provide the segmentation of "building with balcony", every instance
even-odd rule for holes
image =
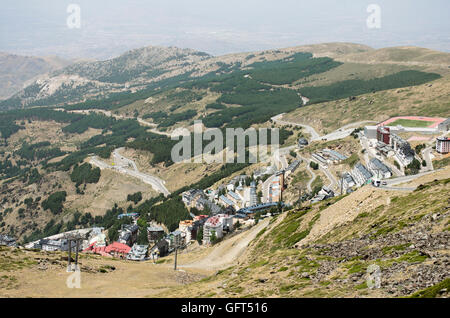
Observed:
[[[390,169],[378,159],[377,158],[373,158],[369,160],[369,162],[368,166],[373,175],[381,179],[386,179],[391,177],[392,173]]]
[[[205,223],[203,229],[203,244],[209,244],[211,243],[212,233],[214,232],[216,238],[219,239],[223,237],[223,224],[218,216],[213,216],[208,219]]]
[[[437,152],[442,154],[446,154],[450,152],[450,138],[448,137],[441,137],[436,139],[436,150]]]

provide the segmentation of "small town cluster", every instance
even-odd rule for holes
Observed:
[[[278,181],[271,184],[272,194],[278,186],[279,195],[271,194],[271,198],[277,197],[275,201],[260,203],[256,191],[256,181],[251,181],[249,186],[243,186],[243,183],[249,180],[250,176],[240,175],[234,178],[227,184],[221,186],[215,190],[209,190],[192,189],[182,193],[182,201],[188,209],[194,208],[198,211],[208,211],[208,215],[195,215],[191,213],[192,219],[179,221],[179,228],[169,234],[161,225],[153,224],[147,227],[147,234],[149,245],[138,245],[137,241],[139,228],[137,224],[139,213],[127,213],[118,215],[117,219],[130,218],[133,223],[121,225],[117,241],[108,243],[107,236],[103,228],[99,227],[75,230],[58,234],[29,243],[24,248],[39,249],[46,251],[75,251],[79,248],[82,252],[98,254],[107,257],[113,257],[136,261],[154,260],[172,253],[178,249],[184,249],[201,236],[201,244],[207,245],[217,242],[237,228],[248,228],[255,224],[257,219],[271,215],[270,211],[274,214],[284,205],[281,201],[282,182],[285,171],[277,171]],[[14,238],[3,236],[0,239],[0,244],[12,246],[16,245]],[[69,245],[69,237],[80,237],[80,246]]]

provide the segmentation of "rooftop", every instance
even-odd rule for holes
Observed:
[[[358,163],[355,165],[355,169],[356,169],[362,173],[365,178],[370,179],[373,175],[365,166],[360,163]]]
[[[164,231],[162,227],[158,226],[149,226],[148,228],[147,226],[147,231],[150,232],[159,232]]]
[[[236,192],[230,191],[227,193],[233,198],[236,200],[240,201],[241,200],[240,196],[235,193]]]
[[[335,157],[339,159],[340,160],[346,160],[348,157],[345,156],[336,151],[329,149],[323,149],[323,152],[330,154],[330,155]]]
[[[206,222],[205,225],[209,226],[216,227],[222,224],[219,217],[217,216],[212,216],[214,217],[210,217]]]
[[[349,183],[354,181],[352,176],[348,173],[345,173],[343,176],[344,179]]]
[[[116,252],[128,254],[131,249],[128,245],[117,242],[113,242],[113,243],[109,245],[105,248],[105,252],[108,253],[112,252]]]
[[[233,202],[228,198],[223,195],[221,195],[220,197],[220,201],[221,200],[228,205],[232,205],[230,206],[234,205],[234,202]]]
[[[390,169],[385,165],[378,159],[377,158],[374,158],[370,159],[370,161],[375,167],[385,173],[390,172]]]

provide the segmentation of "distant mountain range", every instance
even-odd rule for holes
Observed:
[[[414,47],[396,47],[376,50],[364,45],[345,43],[329,43],[265,51],[233,54],[215,57],[206,53],[193,50],[173,47],[157,47],[151,46],[129,51],[115,58],[103,61],[87,61],[73,63],[57,58],[39,58],[0,54],[0,97],[8,98],[0,103],[0,109],[15,109],[20,107],[58,105],[106,98],[118,93],[131,93],[150,88],[154,89],[165,80],[175,80],[180,77],[193,78],[216,72],[224,74],[237,70],[244,70],[252,63],[277,59],[300,52],[311,52],[316,57],[329,57],[345,63],[372,64],[393,64],[406,66],[421,70],[436,71],[448,70],[450,63],[450,54]]]
[[[176,76],[189,70],[191,66],[204,59],[212,58],[208,54],[188,49],[182,49],[170,47],[146,47],[129,51],[119,57],[103,61],[70,63],[44,64],[39,68],[38,62],[44,63],[45,59],[21,57],[24,61],[30,59],[29,65],[21,65],[25,72],[41,76],[19,91],[18,84],[23,85],[26,81],[22,81],[10,89],[10,93],[16,93],[6,101],[6,108],[17,108],[22,106],[56,104],[69,100],[74,101],[106,94],[131,90],[132,92],[144,88],[146,84],[166,78]],[[14,77],[12,65],[4,76]],[[17,57],[17,64],[24,64],[19,62],[20,57]],[[15,76],[20,78],[21,74]],[[33,78],[29,76],[26,80]]]
[[[23,86],[25,85],[38,77],[43,75],[65,67],[71,64],[71,62],[57,57],[42,57],[22,56],[0,52],[0,99],[7,98],[25,87]]]

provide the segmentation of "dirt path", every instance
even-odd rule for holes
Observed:
[[[206,270],[217,270],[232,265],[245,251],[249,244],[263,228],[267,226],[269,222],[269,219],[265,219],[249,230],[237,235],[218,244],[212,250],[206,257],[194,262],[178,266],[181,268],[198,268]]]
[[[171,137],[172,134],[167,132],[159,131],[156,124],[146,121],[142,118],[138,117],[134,117],[117,114],[114,114],[110,111],[99,109],[88,109],[86,110],[76,110],[68,111],[66,112],[73,113],[86,114],[95,113],[99,113],[109,117],[112,117],[116,119],[126,120],[129,119],[137,120],[140,125],[144,126],[149,127],[152,129],[150,131],[156,134],[163,135],[170,137]],[[54,109],[57,110],[61,111],[65,111],[67,110],[61,109]]]

